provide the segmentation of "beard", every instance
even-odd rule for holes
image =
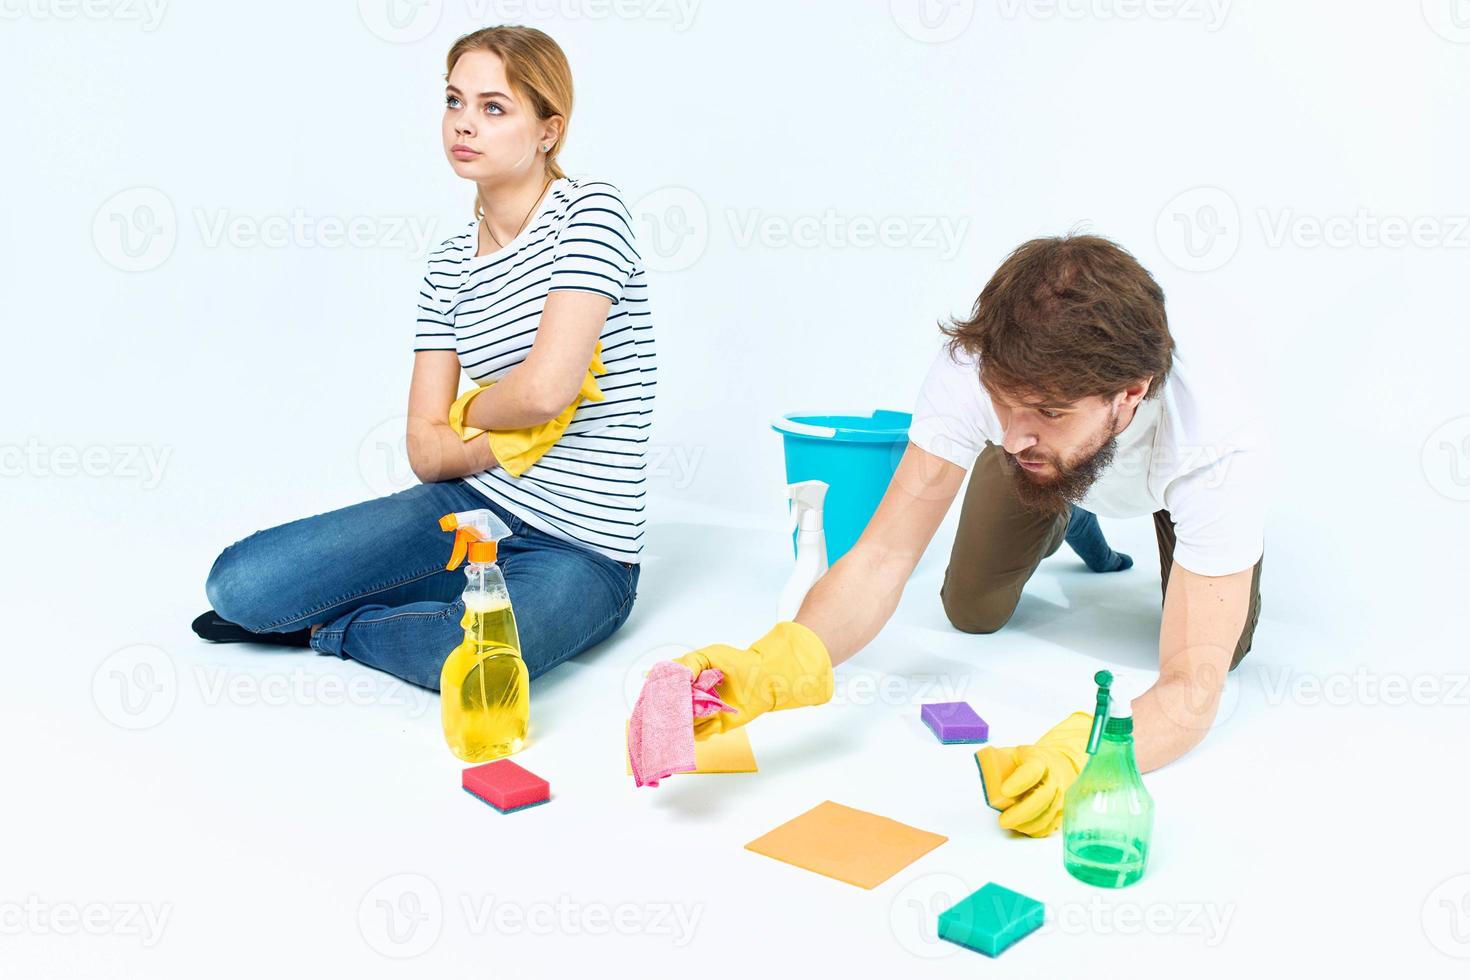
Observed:
[[[1108,419],[1105,432],[1094,445],[1083,451],[1082,458],[1064,464],[1057,456],[1020,454],[1026,461],[1048,462],[1056,473],[1041,479],[1020,466],[1011,454],[1002,452],[1004,464],[1011,477],[1010,483],[1013,491],[1022,504],[1031,509],[1060,516],[1068,513],[1072,505],[1079,503],[1107,467],[1113,462],[1117,449],[1117,412]]]

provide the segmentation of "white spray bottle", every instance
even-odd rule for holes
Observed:
[[[788,484],[788,493],[791,503],[791,529],[796,535],[796,562],[794,570],[781,593],[778,606],[778,620],[785,621],[794,619],[808,591],[828,569],[827,553],[823,525],[823,506],[828,484],[818,479]]]

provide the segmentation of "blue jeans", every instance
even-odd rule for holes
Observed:
[[[631,613],[640,568],[534,529],[459,480],[417,485],[404,491],[260,531],[226,548],[214,562],[205,587],[217,614],[254,632],[286,632],[322,624],[310,641],[313,649],[363,663],[423,687],[438,691],[442,663],[462,638],[464,570],[446,571],[454,536],[439,530],[438,519],[446,513],[482,508],[491,509],[514,533],[499,546],[498,562],[506,580],[530,677],[534,678],[615,633]]]

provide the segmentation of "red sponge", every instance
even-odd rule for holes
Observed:
[[[508,759],[502,759],[463,770],[462,783],[464,789],[504,813],[543,803],[549,801],[549,783]]]

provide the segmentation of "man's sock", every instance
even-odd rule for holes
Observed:
[[[195,633],[202,638],[215,642],[245,642],[298,647],[310,647],[310,627],[288,632],[253,632],[239,625],[224,619],[211,609],[195,619],[191,625]]]
[[[1109,572],[1125,570],[1132,566],[1133,560],[1129,555],[1114,551],[1108,544],[1098,521],[1095,515],[1074,505],[1071,510],[1065,537],[1067,543],[1093,572]]]

